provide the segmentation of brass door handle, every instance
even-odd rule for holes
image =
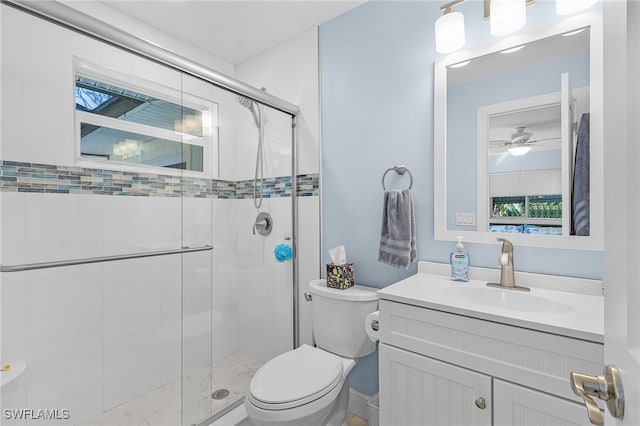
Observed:
[[[600,410],[597,404],[592,397],[596,397],[606,402],[607,407],[611,415],[616,418],[622,418],[624,414],[624,394],[619,370],[615,366],[608,364],[603,368],[603,375],[599,376],[593,376],[572,372],[570,374],[570,380],[572,389],[576,395],[582,397],[586,405],[589,419],[592,424],[604,426],[604,419]]]

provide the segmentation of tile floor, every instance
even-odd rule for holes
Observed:
[[[90,419],[80,422],[76,426],[162,426],[189,425],[196,424],[223,408],[243,397],[252,376],[262,363],[240,352],[236,352],[212,364],[211,368],[203,368],[173,383],[168,384],[109,410]],[[218,389],[226,389],[230,392],[226,398],[219,400],[213,400],[210,393]],[[185,410],[180,410],[182,404]],[[184,412],[182,420],[180,414]]]

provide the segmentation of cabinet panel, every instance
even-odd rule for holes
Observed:
[[[531,387],[572,400],[581,401],[571,390],[569,382],[570,371],[578,371],[593,375],[600,374],[604,360],[602,344],[491,322],[389,301],[380,300],[380,323],[385,325],[381,330],[381,342],[403,348],[457,365],[486,373],[491,376],[518,383],[525,383]]]
[[[500,380],[494,378],[494,425],[499,426],[561,426],[590,425],[585,406],[580,404]]]
[[[478,426],[483,425],[490,426],[492,421],[491,377],[386,345],[380,344],[379,352],[380,366],[380,424],[384,425],[405,426],[403,425],[438,426],[452,425],[461,426],[469,425]],[[482,409],[476,406],[476,401],[480,398],[484,398],[486,406]]]

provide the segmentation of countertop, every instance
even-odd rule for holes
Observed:
[[[486,287],[486,280],[473,279],[468,282],[451,281],[449,276],[425,272],[422,266],[418,273],[377,291],[379,299],[392,301],[519,327],[600,343],[604,343],[604,298],[600,295],[586,294],[537,288],[530,284],[531,292],[523,292]],[[549,282],[549,276],[545,274],[545,280]],[[535,282],[535,277],[530,278],[530,282]],[[516,284],[520,284],[516,278]]]

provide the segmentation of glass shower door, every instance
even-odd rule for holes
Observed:
[[[291,196],[292,148],[291,117],[217,87],[183,76],[183,92],[195,93],[213,102],[216,107],[216,115],[211,117],[212,148],[208,160],[211,164],[209,182],[183,174],[182,214],[183,220],[183,245],[213,245],[212,252],[182,255],[182,425],[198,424],[222,414],[243,402],[251,377],[265,361],[293,348],[293,263],[291,259],[276,260],[274,252],[277,245],[292,246],[292,200]],[[262,236],[260,223],[255,227],[258,214],[269,214],[270,232]],[[254,199],[254,185],[256,195],[262,194],[262,200]],[[262,145],[262,161],[257,155]],[[256,173],[256,163],[264,168]],[[197,192],[207,185],[207,193]]]

